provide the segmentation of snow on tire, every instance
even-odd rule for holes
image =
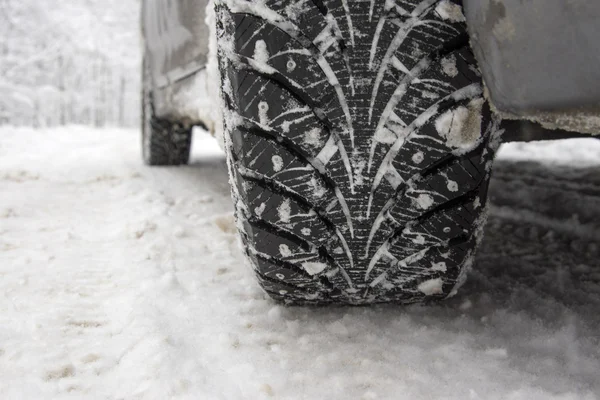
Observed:
[[[498,125],[484,99],[481,78],[469,45],[461,7],[447,0],[350,2],[345,0],[318,1],[260,1],[221,0],[216,2],[219,68],[221,72],[227,152],[237,223],[248,257],[262,287],[272,298],[293,304],[349,303],[358,304],[381,302],[412,303],[445,298],[456,291],[471,264],[485,218],[486,195],[493,157],[500,140]]]

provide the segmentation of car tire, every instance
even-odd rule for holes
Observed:
[[[220,0],[216,2],[219,68],[221,75],[227,157],[238,226],[246,254],[262,288],[274,299],[290,304],[363,304],[389,302],[408,304],[443,299],[455,294],[472,264],[486,216],[486,201],[493,157],[500,142],[499,125],[483,95],[483,83],[470,46],[461,6],[448,0],[355,2],[343,0],[284,1],[268,0],[258,3],[240,0]]]
[[[155,166],[163,166],[187,164],[189,160],[192,140],[192,126],[187,126],[179,122],[157,117],[154,111],[149,68],[145,57],[142,66],[143,77],[142,84],[142,94],[141,98],[142,108],[141,112],[142,150],[143,161],[148,165]]]

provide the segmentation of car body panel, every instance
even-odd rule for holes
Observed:
[[[463,4],[471,38],[471,42],[493,104],[498,111],[504,114],[543,122],[556,121],[557,127],[577,129],[577,126],[568,126],[574,119],[600,115],[600,0],[464,0]]]
[[[208,27],[205,23],[205,11],[209,0],[142,0],[141,22],[145,54],[151,72],[153,88],[162,88],[180,80],[188,77],[206,66],[208,53],[209,31]]]
[[[590,133],[600,133],[600,22],[600,0],[462,0],[471,38],[471,44],[482,71],[492,106],[504,118],[529,120],[543,124],[533,129],[531,124],[526,124],[528,132],[534,132],[539,139],[548,128]],[[152,90],[156,115],[167,118],[183,119],[194,123],[209,119],[200,117],[195,103],[189,103],[190,93],[207,93],[204,88],[207,77],[198,78],[206,68],[209,52],[209,30],[205,22],[206,7],[211,0],[142,0],[142,32],[144,39],[144,51],[151,78],[145,82],[145,90]],[[514,128],[517,124],[506,124]]]

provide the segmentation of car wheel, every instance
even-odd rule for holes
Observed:
[[[219,64],[221,73],[227,152],[237,223],[248,259],[263,289],[274,299],[293,304],[398,302],[404,304],[442,299],[454,294],[464,281],[482,234],[492,161],[501,138],[498,124],[483,95],[482,79],[471,50],[461,6],[448,0],[402,1],[291,1],[269,0],[262,2],[219,0],[216,4]]]
[[[152,97],[152,92],[150,82],[150,70],[145,57],[142,66],[143,73],[141,102],[142,104],[141,116],[142,124],[141,128],[142,132],[142,153],[145,164],[156,166],[179,165],[188,163],[190,153],[192,136],[192,126],[186,126],[178,122],[162,118],[155,116]]]

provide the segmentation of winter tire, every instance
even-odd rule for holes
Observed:
[[[461,6],[448,0],[360,1],[336,0],[267,0],[263,1],[221,0],[216,2],[219,66],[221,73],[228,162],[238,226],[246,254],[262,288],[273,298],[291,304],[396,302],[406,304],[446,298],[457,291],[473,261],[474,251],[481,238],[492,161],[500,139],[498,124],[483,96],[482,80],[469,44]]]
[[[192,127],[184,125],[178,122],[156,117],[154,111],[152,100],[152,94],[149,83],[149,72],[146,60],[143,61],[142,103],[142,153],[145,164],[156,166],[162,166],[188,164],[189,156],[191,147],[192,133]]]

